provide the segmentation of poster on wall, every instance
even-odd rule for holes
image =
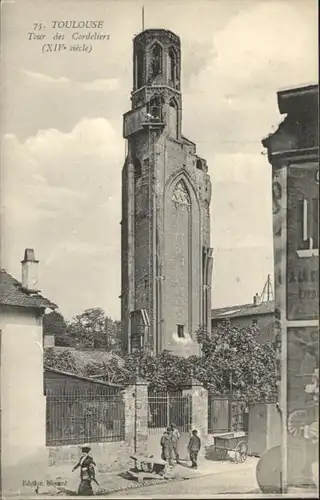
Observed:
[[[289,478],[297,485],[312,483],[312,465],[318,462],[318,456],[319,384],[319,340],[317,327],[292,327],[287,329],[287,404],[288,426],[288,466]]]
[[[287,201],[288,205],[287,212],[287,320],[310,320],[317,319],[319,314],[319,267],[318,263],[319,249],[319,170],[316,162],[302,165],[292,165],[288,166],[287,189]]]
[[[273,206],[273,235],[274,275],[275,297],[275,326],[274,331],[275,335],[276,357],[277,377],[278,397],[281,401],[281,355],[282,333],[282,320],[285,313],[285,297],[284,293],[285,277],[285,268],[284,257],[285,252],[283,243],[284,231],[286,224],[286,189],[287,169],[284,167],[280,169],[273,168],[272,198]]]

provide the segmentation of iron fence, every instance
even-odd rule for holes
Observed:
[[[67,393],[61,392],[47,393],[46,402],[46,441],[48,446],[52,446],[74,444],[82,444],[91,442],[98,442],[119,441],[124,439],[125,423],[125,413],[124,402],[121,394],[115,394],[96,392],[85,392],[76,391]]]
[[[148,428],[150,433],[154,432],[155,433],[160,432],[172,423],[176,425],[180,432],[189,432],[191,428],[192,418],[192,403],[190,395],[184,395],[177,393],[165,393],[151,393],[148,397]]]

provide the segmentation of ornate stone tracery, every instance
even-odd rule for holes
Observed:
[[[172,201],[177,208],[181,206],[187,207],[188,211],[190,208],[191,204],[190,197],[184,182],[181,179],[177,184],[173,192],[172,199]]]

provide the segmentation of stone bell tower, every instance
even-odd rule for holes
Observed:
[[[165,349],[182,356],[200,353],[196,338],[196,331],[201,327],[210,329],[211,298],[212,252],[210,245],[210,213],[211,185],[206,161],[196,155],[196,145],[182,134],[181,57],[180,39],[172,32],[162,29],[148,29],[136,36],[133,43],[133,74],[132,109],[124,115],[123,135],[127,142],[127,155],[122,173],[122,279],[121,308],[124,343],[125,349],[129,352],[142,348],[145,352],[156,354]]]

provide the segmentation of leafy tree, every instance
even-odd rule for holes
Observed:
[[[235,397],[240,397],[248,402],[273,400],[276,396],[276,382],[275,349],[271,343],[261,344],[257,341],[259,331],[257,327],[238,328],[228,321],[226,321],[213,330],[211,334],[202,330],[197,331],[197,337],[202,349],[202,356],[192,356],[187,359],[176,356],[166,350],[156,356],[152,356],[140,351],[127,355],[122,359],[118,357],[112,358],[107,362],[92,362],[80,368],[76,365],[70,351],[55,355],[47,349],[45,363],[58,369],[88,376],[99,375],[106,381],[127,385],[135,383],[138,376],[146,380],[151,388],[158,390],[176,390],[186,385],[193,376],[203,383],[206,388],[215,394],[226,395],[231,393]],[[93,344],[97,334],[103,335],[101,312],[97,316],[89,314],[77,322],[79,339],[87,345]],[[98,318],[97,323],[91,322],[92,318]],[[102,328],[95,330],[96,323]]]
[[[243,398],[249,402],[253,401],[274,399],[276,395],[276,380],[275,349],[271,343],[260,344],[257,340],[260,330],[255,326],[240,328],[226,320],[214,329],[211,334],[202,330],[197,331],[197,338],[202,347],[203,357],[192,359],[195,369],[195,376],[203,381],[209,390],[217,394],[231,394]]]
[[[171,390],[178,389],[184,386],[191,377],[192,367],[188,360],[174,355],[165,350],[156,356],[152,356],[139,351],[125,356],[123,365],[115,361],[106,367],[107,369],[105,374],[110,376],[113,369],[112,378],[108,380],[115,382],[125,384],[133,384],[139,376],[149,383],[150,388],[157,390]]]
[[[102,308],[92,308],[86,310],[82,313],[77,315],[72,321],[69,326],[69,334],[73,340],[73,346],[81,348],[95,348],[120,353],[120,340],[121,335],[119,325],[121,326],[121,322],[113,321],[110,317],[106,316]]]
[[[66,347],[72,346],[72,339],[70,336],[68,329],[68,325],[64,318],[62,314],[57,311],[53,311],[44,315],[43,320],[43,331],[45,335],[53,335],[55,338],[55,344],[58,346],[68,346]]]

